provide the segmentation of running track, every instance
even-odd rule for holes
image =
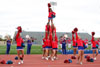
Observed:
[[[0,55],[0,60],[4,60],[2,59],[7,60],[11,60],[15,63],[10,65],[4,64],[0,64],[0,67],[100,67],[100,55],[98,55],[97,60],[93,62],[87,62],[86,59],[84,59],[83,64],[84,65],[76,64],[77,60],[72,60],[73,62],[72,63],[68,63],[68,64],[63,63],[65,59],[67,59],[68,58],[69,60],[72,55],[63,55],[59,54],[58,56],[58,60],[53,61],[53,62],[50,60],[46,61],[48,60],[43,60],[41,59],[42,55],[25,55],[24,64],[18,65],[16,60],[14,60],[14,57],[17,55]],[[92,57],[91,53],[90,56]]]

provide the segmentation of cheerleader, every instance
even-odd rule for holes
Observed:
[[[73,53],[76,58],[77,45],[76,42],[74,35],[74,33],[76,32],[72,31],[72,37],[73,45],[73,49],[74,53]]]
[[[11,45],[11,40],[9,36],[7,36],[7,47],[6,54],[9,54]]]
[[[46,40],[47,39],[43,38],[43,45],[42,46],[43,50],[43,54],[42,59],[45,59],[45,55],[46,49],[45,51],[46,44]]]
[[[87,37],[84,41],[86,46],[87,46],[88,49],[88,41]]]
[[[52,50],[53,52],[52,53],[51,60],[54,61],[54,59],[57,59],[57,54],[58,42],[57,36],[56,33],[54,38],[53,36],[52,46]]]
[[[71,49],[71,39],[69,37],[67,41],[68,43],[68,48]]]
[[[18,28],[17,26],[18,33],[17,31],[16,37],[17,49],[16,47],[17,51],[18,59],[18,64],[22,64],[21,63],[23,64],[24,54],[24,50],[22,46],[23,42],[24,43],[22,38],[20,34],[21,34],[22,30],[21,26],[19,26]],[[21,57],[20,55],[20,51],[22,55]]]
[[[77,63],[81,62],[79,63],[82,65],[83,58],[84,52],[83,40],[81,40],[81,39],[78,35],[77,33],[78,29],[76,28],[75,27],[74,31],[76,35],[76,40],[78,47],[78,59]]]
[[[94,38],[95,32],[92,32],[92,37],[91,41],[92,45],[93,57],[95,61],[98,54],[98,47],[95,47],[99,45],[97,44],[96,43],[96,42]],[[96,56],[95,54],[96,51]]]
[[[45,37],[47,40],[47,36],[49,36],[51,28],[49,23],[47,23],[47,25],[45,27]]]
[[[27,54],[30,54],[31,50],[32,42],[32,40],[28,34],[27,43]]]
[[[53,24],[53,18],[55,18],[55,12],[53,12],[52,8],[51,10],[51,5],[52,4],[48,3],[48,11],[49,13],[48,18],[48,22],[49,24],[51,20],[51,24]]]
[[[46,40],[45,46],[46,44],[45,51],[45,59],[48,60],[49,59],[48,55],[49,57],[49,51],[51,48],[50,40],[49,35]]]
[[[62,44],[62,54],[66,54],[66,41],[65,37],[63,37]]]

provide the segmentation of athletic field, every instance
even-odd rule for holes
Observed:
[[[31,50],[31,54],[42,54],[42,45],[32,45]],[[5,54],[6,52],[6,45],[0,45],[0,54]],[[16,47],[16,45],[11,45],[10,54],[17,54]],[[27,46],[25,46],[24,51],[25,55],[26,54],[27,48]],[[91,46],[90,46],[86,49],[91,49]],[[59,51],[61,49],[59,45]],[[69,50],[68,46],[66,49],[68,49]],[[72,46],[71,49],[73,49]],[[58,53],[59,53],[59,52],[58,51]]]

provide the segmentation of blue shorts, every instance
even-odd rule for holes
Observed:
[[[49,20],[54,19],[52,17],[48,17]]]
[[[51,47],[52,46],[47,46],[44,48],[46,48],[50,49]]]
[[[18,47],[15,49],[19,50],[23,50],[23,47],[16,46]]]
[[[80,46],[78,46],[78,50],[84,50],[84,47]]]
[[[92,49],[98,49],[96,47],[92,47]]]
[[[52,48],[53,50],[57,50],[57,48]]]
[[[77,46],[73,46],[73,48],[77,48]]]

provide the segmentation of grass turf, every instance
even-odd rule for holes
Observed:
[[[32,45],[32,47],[31,47],[31,54],[42,54],[42,45]],[[6,54],[6,45],[0,45],[0,54]],[[11,45],[10,54],[17,54],[17,51],[16,51],[16,45]],[[24,52],[26,54],[27,51],[27,46],[24,48]],[[87,49],[91,49],[91,46],[89,45],[89,47]],[[69,50],[68,46],[67,46],[67,49]],[[72,47],[70,49],[74,49]],[[58,54],[61,54],[58,52]],[[61,48],[59,48],[60,50]],[[60,46],[59,47],[60,47]]]

